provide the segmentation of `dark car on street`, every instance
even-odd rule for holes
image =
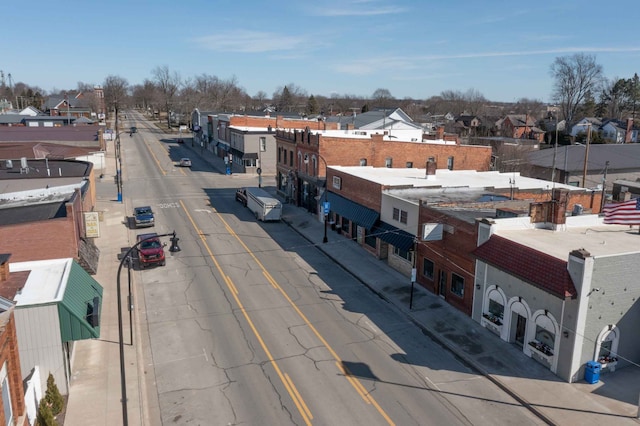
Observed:
[[[235,199],[240,202],[246,207],[247,205],[247,200],[246,189],[244,188],[240,188],[236,190]]]
[[[134,208],[133,217],[134,215],[134,220],[136,228],[146,227],[150,227],[155,225],[155,219],[154,214],[150,206],[140,206]]]

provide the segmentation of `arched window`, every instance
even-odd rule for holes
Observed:
[[[607,364],[613,362],[617,362],[618,359],[617,354],[620,332],[618,328],[613,325],[608,325],[599,333],[596,345],[595,359],[604,364]]]

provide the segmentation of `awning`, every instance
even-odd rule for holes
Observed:
[[[58,305],[58,309],[62,341],[65,342],[100,337],[100,323],[103,287],[96,281],[76,262],[72,261],[71,268],[62,300]]]
[[[413,249],[415,236],[392,225],[380,221],[372,228],[371,234],[376,237],[403,251],[409,251]]]
[[[363,227],[368,230],[371,229],[379,217],[379,213],[371,209],[354,202],[332,192],[327,192],[327,198],[330,203],[330,210],[350,220],[358,225]]]
[[[258,154],[256,153],[248,153],[244,152],[242,156],[243,159],[256,159],[258,158]]]

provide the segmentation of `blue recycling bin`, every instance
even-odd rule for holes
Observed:
[[[602,365],[598,362],[594,361],[590,361],[586,363],[585,372],[585,381],[590,384],[598,383]]]

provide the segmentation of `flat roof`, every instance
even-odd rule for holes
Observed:
[[[9,269],[11,273],[18,272],[29,271],[29,275],[23,288],[15,295],[14,300],[17,306],[24,306],[53,303],[61,301],[64,295],[67,281],[72,265],[73,259],[69,258],[58,259],[9,263]]]
[[[592,257],[599,257],[635,253],[640,252],[640,235],[637,227],[633,228],[626,225],[603,225],[603,218],[597,215],[582,215],[566,217],[567,224],[556,231],[549,229],[531,228],[531,224],[527,225],[529,229],[500,229],[500,221],[515,222],[519,218],[501,219],[495,220],[498,225],[496,234],[518,243],[532,248],[563,260],[567,260],[569,253],[574,250],[583,249],[590,253]],[[529,221],[528,217],[524,220]]]
[[[330,165],[328,168],[386,186],[399,186],[417,188],[434,188],[442,190],[442,188],[463,188],[467,190],[473,188],[477,189],[498,188],[527,190],[547,190],[553,187],[565,189],[572,191],[584,191],[584,188],[577,187],[534,178],[525,177],[513,172],[503,173],[492,171],[481,172],[473,170],[458,170],[440,169],[436,170],[435,175],[427,176],[425,168],[394,168],[363,166],[336,166]]]

